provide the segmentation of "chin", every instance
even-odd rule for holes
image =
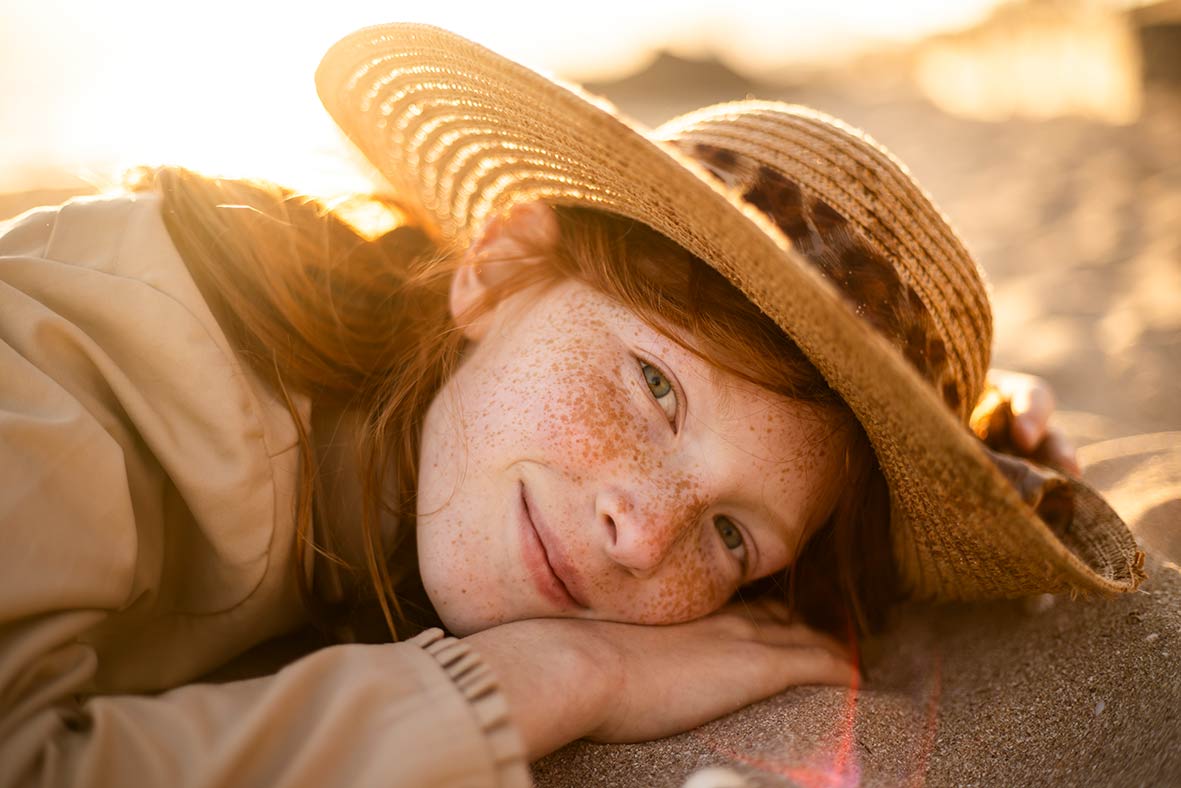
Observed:
[[[513,619],[506,617],[497,617],[495,612],[484,606],[476,606],[472,604],[473,594],[457,593],[452,585],[441,592],[433,588],[424,576],[424,587],[435,611],[447,632],[459,638],[476,633]],[[479,598],[478,593],[474,598]]]
[[[440,618],[447,632],[457,637],[464,637],[488,629],[496,624],[481,620],[477,617],[470,617],[440,614]]]

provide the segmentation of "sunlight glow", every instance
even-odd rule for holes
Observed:
[[[930,44],[921,55],[916,69],[917,81],[934,103],[949,113],[985,120],[1002,120],[1012,117],[1044,119],[1068,114],[1116,123],[1130,123],[1138,117],[1141,108],[1140,65],[1135,37],[1124,19],[1109,10],[1093,7],[1049,4],[1022,8],[1020,15],[1001,12],[979,29]]]
[[[783,69],[796,62],[836,61],[876,44],[913,40],[937,31],[970,25],[987,15],[997,0],[920,0],[885,4],[872,0],[819,4],[801,1],[737,0],[724,5],[696,0],[601,0],[593,4],[453,2],[394,6],[377,0],[344,0],[330,4],[272,0],[217,0],[185,5],[144,0],[81,3],[70,0],[6,0],[0,15],[0,91],[7,109],[0,117],[0,192],[75,186],[82,182],[106,188],[130,165],[177,163],[211,173],[264,177],[320,194],[368,188],[375,176],[340,136],[315,95],[312,76],[321,54],[336,40],[357,28],[396,19],[436,24],[476,40],[516,60],[575,81],[616,77],[641,66],[661,47],[686,55],[715,54],[735,67],[754,74]],[[931,84],[932,95],[956,95],[973,68],[945,53],[932,53],[932,69],[948,71],[944,85]]]

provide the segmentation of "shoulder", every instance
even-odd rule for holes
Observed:
[[[207,325],[213,320],[163,224],[159,195],[145,193],[76,198],[60,205],[33,209],[0,226],[0,280],[38,298],[47,287],[57,291],[65,283],[82,287],[95,305],[102,304],[107,294],[124,294],[139,289],[151,289],[192,314],[200,322]]]
[[[93,420],[100,433],[92,440],[124,468],[130,497],[138,502],[157,499],[164,479],[180,496],[195,544],[211,544],[209,566],[231,564],[244,570],[176,606],[196,613],[224,609],[250,593],[265,567],[274,523],[285,521],[292,468],[288,467],[298,433],[290,412],[238,358],[173,245],[161,217],[159,196],[137,194],[75,200],[52,208],[35,209],[0,227],[0,379],[21,380],[22,401],[10,404],[28,424],[64,423],[62,414]],[[165,514],[155,504],[137,509],[136,527],[160,532]],[[86,474],[81,457],[58,469],[72,480]],[[41,430],[28,440],[44,442],[50,439]]]
[[[63,203],[32,208],[17,216],[0,223],[0,254],[45,257],[63,260],[78,256],[78,238],[84,238],[101,246],[119,241],[131,226],[159,216],[159,196],[152,193],[116,193],[73,198]]]
[[[160,214],[160,198],[139,194],[76,199],[55,207],[35,209],[14,220],[0,237],[0,274],[6,313],[2,338],[52,374],[73,377],[92,366],[108,380],[113,372],[139,392],[154,389],[167,380],[232,368],[234,353],[169,237]],[[205,382],[212,384],[225,375],[210,375]]]
[[[204,408],[187,401],[183,412],[237,411],[264,421],[264,438],[271,455],[294,443],[294,430],[285,429],[286,407],[278,403],[240,361],[170,238],[162,216],[160,195],[151,192],[77,198],[57,206],[33,209],[0,226],[0,284],[7,286],[9,304],[22,303],[28,313],[23,325],[27,328],[36,313],[38,320],[53,320],[86,337],[86,345],[115,361],[129,378],[145,381],[201,378],[205,392],[221,387],[237,395],[229,398],[203,397]]]
[[[54,207],[36,208],[0,226],[0,284],[7,286],[9,304],[21,302],[29,313],[26,329],[33,315],[67,325],[87,338],[85,344],[117,363],[128,377],[141,382],[175,380],[172,399],[184,399],[183,413],[204,412],[209,419],[245,417],[261,430],[267,453],[273,456],[295,444],[297,434],[286,409],[240,361],[171,240],[162,215],[160,195],[152,192],[77,198]],[[203,396],[180,382],[199,379],[206,395],[217,389],[236,396]]]
[[[56,264],[53,268],[64,266],[104,273],[117,277],[142,280],[159,285],[173,285],[188,279],[184,264],[175,250],[162,219],[160,197],[155,193],[119,194],[74,198],[60,205],[32,209],[0,226],[0,256],[8,267],[15,265],[15,259],[42,260]],[[191,297],[194,293],[178,292],[178,296]]]

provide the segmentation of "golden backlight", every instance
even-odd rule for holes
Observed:
[[[935,40],[922,47],[915,72],[918,83],[936,104],[949,113],[985,120],[1005,120],[1013,116],[1040,119],[1071,115],[1116,123],[1130,123],[1138,117],[1141,103],[1141,67],[1137,42],[1127,17],[1091,4],[1043,3],[1001,8],[987,23],[965,32]]]
[[[737,0],[726,5],[667,0],[600,0],[591,4],[472,2],[406,5],[374,0],[322,3],[270,0],[211,0],[198,5],[153,1],[6,0],[0,15],[0,91],[6,110],[0,114],[0,194],[29,189],[106,187],[131,165],[177,163],[216,174],[261,176],[322,195],[367,188],[372,176],[339,136],[315,95],[312,76],[323,51],[337,39],[356,28],[396,19],[442,25],[534,66],[574,80],[609,79],[639,68],[661,47],[698,57],[713,53],[748,74],[790,73],[790,64],[840,64],[843,58],[884,45],[899,47],[941,31],[971,27],[992,12],[997,0],[915,0],[890,4],[869,0],[832,3]],[[1044,84],[1035,84],[1013,60],[1013,40],[959,41],[923,48],[915,70],[927,94],[947,110],[983,117],[1004,116],[1016,101],[1049,112],[1083,109],[1101,117],[1125,119],[1135,112],[1135,92],[1128,89],[1129,59],[1119,36],[1099,32],[1079,45],[1074,38],[1055,46],[1083,48],[1060,69],[1038,70]],[[1016,50],[1020,57],[1039,51],[1037,42]],[[1063,81],[1078,77],[1059,103]],[[1017,100],[1006,94],[1016,85],[1023,91]]]
[[[0,90],[6,110],[0,116],[0,193],[38,188],[105,187],[127,166],[175,162],[209,172],[261,176],[319,194],[365,188],[369,175],[338,135],[315,95],[311,79],[318,59],[333,41],[359,27],[397,19],[437,24],[477,40],[509,56],[574,80],[615,77],[639,66],[660,46],[695,55],[713,50],[739,68],[759,73],[795,61],[832,61],[876,43],[906,39],[969,23],[987,13],[994,0],[884,4],[869,0],[832,4],[745,1],[720,5],[667,0],[604,0],[591,4],[456,2],[406,5],[364,0],[316,4],[273,0],[216,0],[196,4],[119,0],[92,4],[60,0],[6,0],[0,15]]]

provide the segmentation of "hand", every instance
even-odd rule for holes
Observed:
[[[1081,474],[1076,455],[1076,450],[1061,431],[1048,423],[1056,405],[1052,389],[1044,379],[1032,375],[997,369],[988,371],[988,383],[997,389],[1008,402],[1013,416],[1010,426],[1010,439],[1021,454],[1067,471],[1075,475]]]
[[[731,606],[697,621],[669,626],[650,626],[566,619],[540,619],[504,624],[467,637],[497,674],[532,760],[583,736],[605,742],[629,742],[653,739],[687,730],[798,684],[848,684],[858,677],[840,644],[798,623],[788,624],[785,606],[770,601]]]
[[[633,742],[663,737],[687,730],[773,695],[789,687],[804,684],[850,685],[860,680],[846,650],[839,642],[798,622],[791,623],[787,606],[767,600],[745,603],[735,603],[710,616],[685,624],[661,627],[629,626],[612,639],[621,679],[605,718],[587,737],[602,742]]]

